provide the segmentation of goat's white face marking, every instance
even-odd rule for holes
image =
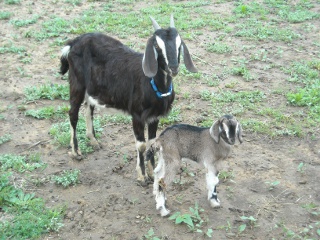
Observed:
[[[168,65],[168,62],[166,50],[164,41],[158,36],[156,36],[156,40],[159,47],[162,51],[163,55],[167,65]]]
[[[229,129],[227,125],[228,124],[222,123],[223,125],[223,129],[224,129],[226,133],[227,139],[229,139]]]
[[[177,35],[176,40],[176,46],[177,58],[179,54],[179,48],[181,44],[182,40],[181,42],[181,39],[179,35]]]

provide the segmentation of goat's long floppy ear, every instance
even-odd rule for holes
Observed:
[[[237,123],[237,132],[236,132],[239,142],[242,143],[243,142],[242,133],[242,128],[240,124],[241,123]]]
[[[153,38],[155,37],[150,37],[152,38],[149,38],[143,58],[142,62],[142,66],[144,74],[148,77],[154,77],[156,74],[158,70],[158,64],[157,59],[158,55],[155,48],[153,43],[155,39]]]
[[[184,62],[186,67],[189,71],[194,73],[198,71],[194,65],[189,52],[187,47],[183,41],[182,40],[182,44],[183,52]]]
[[[219,143],[220,139],[220,121],[218,120],[211,126],[210,130],[210,134],[212,138],[213,138],[216,143]]]

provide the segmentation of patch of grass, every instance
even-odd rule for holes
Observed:
[[[254,18],[251,18],[247,19],[243,22],[236,24],[236,29],[235,36],[239,37],[243,37],[248,40],[260,41],[261,40],[269,40],[276,41],[291,42],[291,41],[300,37],[300,35],[289,28],[279,28],[278,26],[272,25],[272,22],[262,22]]]
[[[177,106],[173,106],[173,107],[168,116],[160,119],[160,124],[163,125],[171,125],[180,122],[182,120],[181,113],[181,108]]]
[[[24,92],[25,93],[26,101],[33,101],[41,99],[48,99],[52,100],[60,98],[60,99],[67,100],[69,99],[69,85],[65,84],[64,85],[58,84],[48,84],[50,83],[38,86],[27,87]]]
[[[210,52],[218,53],[219,54],[230,53],[232,52],[232,48],[226,44],[221,42],[213,42],[215,43],[211,43],[207,44],[206,50]]]
[[[25,47],[15,46],[12,44],[10,44],[5,45],[1,47],[0,48],[0,54],[11,53],[20,53],[18,54],[22,53],[26,52],[26,51]]]
[[[37,15],[33,15],[31,19],[22,20],[18,19],[13,19],[9,22],[12,24],[16,27],[23,27],[28,25],[35,24],[39,18],[41,16]]]
[[[130,124],[132,120],[132,117],[128,115],[120,114],[115,114],[111,115],[105,115],[102,119],[108,123],[125,124]]]
[[[52,106],[47,106],[49,107],[44,107],[39,109],[35,109],[27,110],[25,113],[26,116],[30,116],[39,119],[43,119],[58,118],[62,118],[66,116],[67,116],[69,110],[69,106],[60,106],[57,108],[56,108]]]
[[[0,137],[0,145],[5,144],[3,143],[9,142],[12,138],[10,134],[6,134]]]
[[[3,154],[5,155],[0,155],[0,166],[2,171],[14,170],[19,172],[32,171],[38,168],[42,168],[46,166],[47,165],[40,160],[40,155],[38,154],[31,155],[27,156],[23,156],[11,154]]]
[[[26,193],[12,184],[10,179],[11,173],[0,171],[0,204],[2,213],[2,220],[0,223],[0,233],[1,239],[34,239],[39,238],[42,234],[51,232],[52,231],[58,231],[63,226],[62,221],[64,213],[64,208],[46,208],[44,199],[36,198],[34,193]]]
[[[70,125],[69,120],[65,120],[64,122],[57,123],[53,125],[49,131],[49,133],[53,138],[55,143],[63,147],[68,147],[70,142]],[[89,140],[86,136],[86,125],[85,120],[83,116],[80,116],[79,119],[77,126],[77,135],[79,148],[81,149],[82,154],[86,155],[87,154],[93,152],[93,148],[89,144]],[[105,121],[103,118],[99,117],[95,117],[93,122],[97,139],[101,138],[100,137],[100,133],[103,131],[102,126]]]
[[[6,20],[10,19],[10,18],[12,15],[12,13],[7,11],[0,11],[0,20]]]
[[[19,4],[20,4],[20,0],[5,0],[5,3],[10,5]]]
[[[52,179],[53,182],[58,185],[61,185],[66,188],[70,186],[75,185],[78,183],[79,183],[79,178],[80,170],[76,169],[72,170],[65,170],[59,175],[53,176]]]

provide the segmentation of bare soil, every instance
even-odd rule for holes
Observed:
[[[0,106],[4,119],[0,120],[0,135],[9,134],[13,137],[10,142],[0,145],[0,153],[25,154],[32,151],[41,153],[42,160],[49,165],[44,171],[30,173],[31,178],[44,179],[42,185],[36,186],[30,182],[26,182],[25,188],[46,200],[49,207],[67,205],[64,225],[59,232],[46,235],[42,239],[142,239],[152,227],[156,236],[163,239],[205,239],[204,234],[192,232],[184,225],[175,225],[173,221],[160,216],[155,208],[155,203],[151,185],[144,187],[136,183],[136,155],[134,139],[131,125],[117,124],[107,124],[100,140],[103,149],[90,154],[82,162],[71,159],[68,155],[68,149],[56,147],[48,133],[54,120],[37,120],[26,116],[19,106],[24,106],[28,109],[68,103],[61,100],[42,100],[26,104],[23,92],[26,87],[49,83],[64,83],[58,75],[60,47],[50,45],[51,41],[38,42],[23,36],[29,27],[16,28],[7,21],[0,21],[1,29],[0,46],[11,43],[17,46],[25,46],[32,59],[32,63],[26,65],[18,60],[22,58],[17,54],[2,54],[0,61]],[[320,146],[319,133],[311,139],[309,134],[302,138],[290,137],[271,138],[245,129],[244,144],[234,146],[231,157],[223,165],[222,171],[233,172],[234,178],[220,181],[218,192],[221,208],[211,209],[206,199],[205,173],[203,167],[188,161],[182,164],[196,176],[181,175],[181,182],[173,185],[168,191],[168,208],[173,212],[189,213],[189,207],[194,207],[196,202],[205,211],[200,214],[205,221],[201,230],[213,229],[213,239],[290,239],[285,229],[289,229],[298,234],[306,227],[320,221],[300,206],[311,203],[320,204]],[[254,62],[249,65],[258,77],[256,81],[246,82],[235,76],[223,80],[218,87],[209,87],[204,83],[193,79],[184,82],[174,103],[181,107],[184,122],[195,125],[205,112],[210,114],[210,106],[199,98],[199,92],[204,89],[216,90],[235,80],[239,81],[237,91],[258,89],[267,93],[284,85],[286,76],[277,68],[263,72],[264,63]],[[66,3],[53,4],[54,1],[21,1],[21,5],[8,5],[1,1],[1,9],[14,12],[14,18],[30,19],[30,11],[41,14],[40,22],[48,20],[50,15],[57,15],[68,18],[80,13],[90,5],[85,1],[81,6],[67,7]],[[303,32],[303,37],[290,44],[269,41],[256,44],[258,49],[263,48],[271,52],[281,46],[285,49],[281,58],[270,56],[273,63],[285,66],[289,61],[314,58],[316,50],[311,43],[319,36],[319,21],[313,21],[316,30],[309,33]],[[234,51],[233,55],[208,53],[204,48],[205,43],[219,36],[219,32],[208,31],[198,37],[197,41],[186,41],[191,53],[201,57],[201,61],[195,57],[195,62],[201,72],[209,74],[221,67],[221,61],[231,62],[231,58],[236,55],[250,56],[250,52]],[[64,189],[49,181],[50,176],[68,169],[81,169],[80,184]],[[222,4],[212,3],[211,9],[214,15],[233,8],[233,1]],[[279,98],[268,99],[270,106],[286,105],[285,97],[279,95]],[[252,216],[258,220],[255,227],[241,220],[240,216]],[[252,44],[244,40],[226,39],[227,43],[240,46]],[[133,36],[131,40],[140,45],[147,41]],[[280,181],[278,185],[270,190],[267,182]],[[292,26],[297,32],[302,32],[303,24],[297,24]],[[239,234],[238,227],[243,224],[247,224],[247,229]],[[305,164],[302,172],[298,172],[298,167],[301,162]],[[313,239],[318,239],[315,230],[311,230]],[[185,92],[191,93],[189,98],[182,97]],[[97,7],[102,6],[103,2],[93,2]],[[150,22],[150,35],[153,28]],[[213,121],[220,116],[213,116]],[[106,113],[102,109],[99,114]],[[185,32],[180,32],[183,38]],[[76,37],[70,34],[69,38]]]

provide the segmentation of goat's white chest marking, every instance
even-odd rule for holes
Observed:
[[[87,94],[86,93],[87,97],[86,98],[88,103],[93,106],[100,108],[105,108],[106,106],[107,105],[102,105],[98,103],[100,102],[96,99],[92,97]]]

